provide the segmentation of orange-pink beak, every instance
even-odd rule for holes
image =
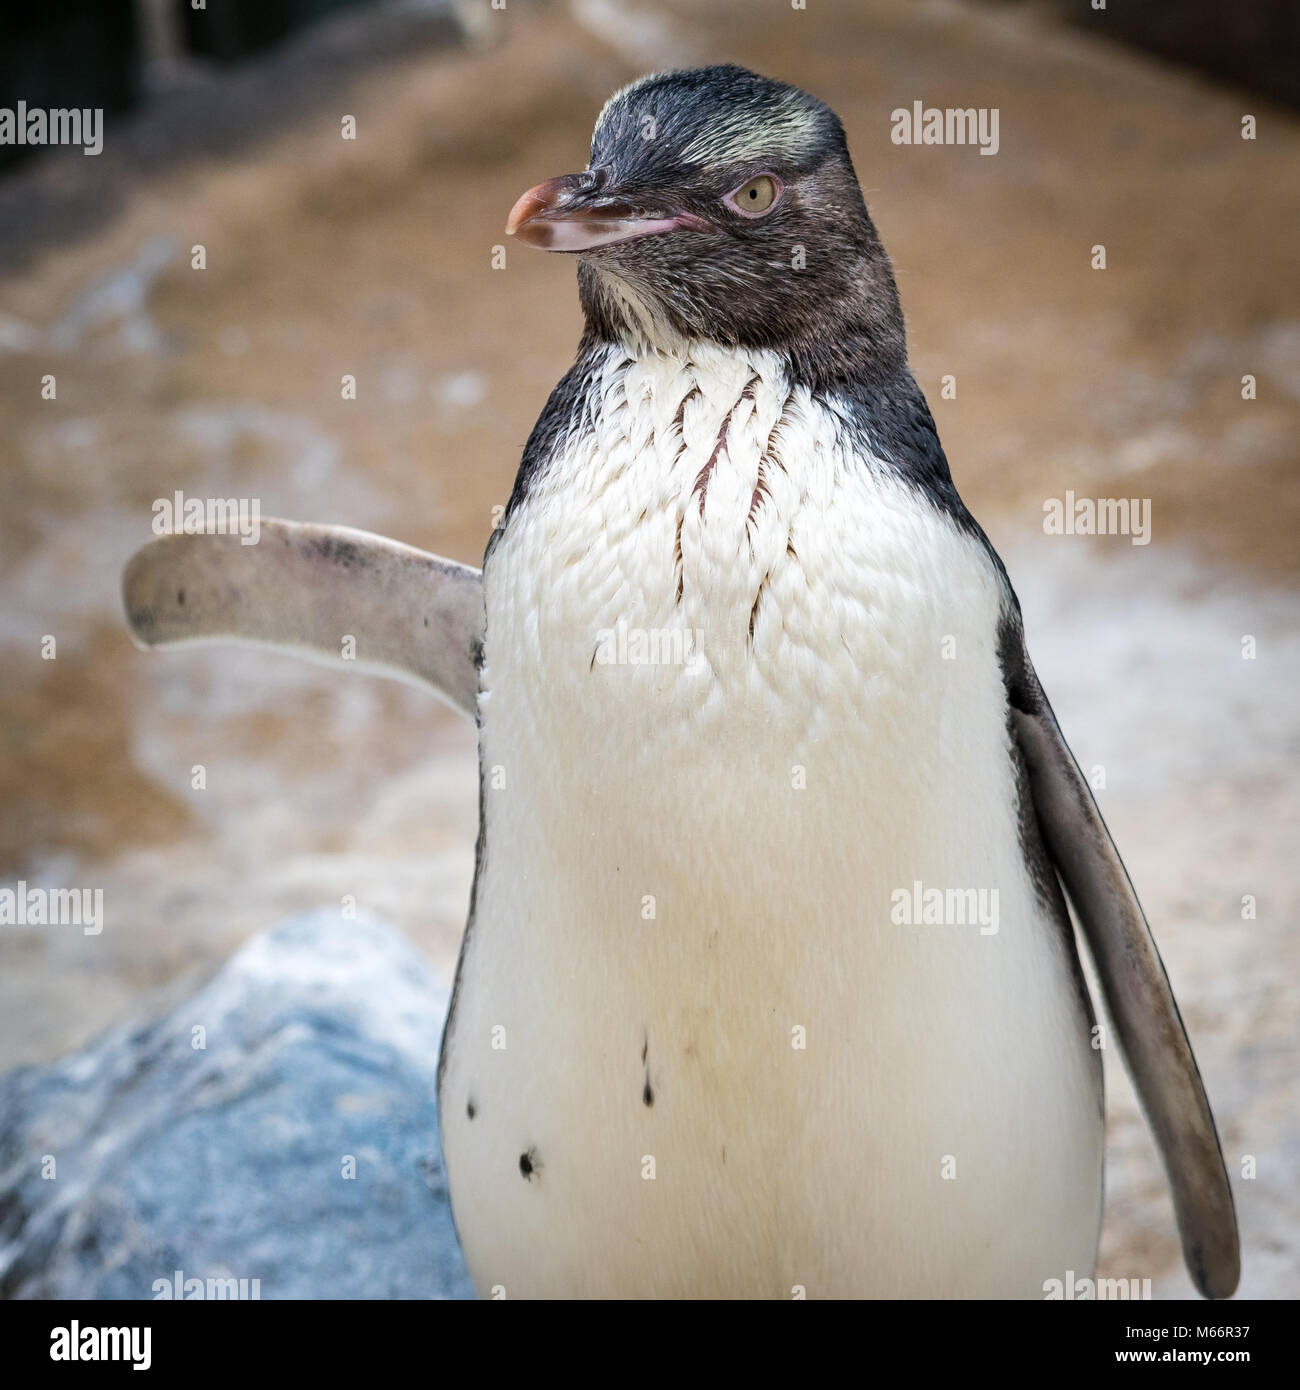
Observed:
[[[582,252],[643,236],[685,228],[700,231],[712,229],[704,219],[683,211],[651,216],[616,196],[611,197],[596,187],[589,175],[566,175],[548,180],[525,192],[516,202],[507,218],[506,233],[538,249],[571,253]]]

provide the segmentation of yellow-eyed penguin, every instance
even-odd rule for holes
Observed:
[[[1000,561],[955,491],[927,404],[908,370],[899,298],[834,113],[806,93],[732,66],[644,77],[614,96],[599,116],[586,171],[544,182],[518,200],[506,229],[525,243],[575,256],[587,329],[526,446],[509,506],[479,572],[358,532],[271,522],[255,548],[230,537],[170,537],[145,548],[126,572],[126,607],[139,640],[253,639],[330,656],[348,631],[371,668],[418,679],[479,720],[481,791],[476,877],[440,1064],[440,1113],[453,1213],[476,1287],[499,1296],[1030,1297],[1094,1274],[1101,1212],[1104,1126],[1099,1043],[1062,890],[1075,905],[1117,1033],[1168,1168],[1188,1269],[1206,1296],[1230,1295],[1239,1276],[1235,1215],[1213,1120],[1163,968],[1130,882],[1027,658],[1017,600]]]

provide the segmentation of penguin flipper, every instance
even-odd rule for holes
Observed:
[[[1163,964],[1130,880],[1089,788],[1070,750],[1030,662],[1017,615],[1003,635],[1003,661],[1012,713],[1012,728],[1027,765],[1034,806],[1044,842],[1073,905],[1089,947],[1109,1013],[1168,1173],[1186,1265],[1200,1292],[1207,1298],[1228,1298],[1236,1288],[1240,1271],[1239,1243],[1233,1199],[1210,1106]]]
[[[123,572],[123,601],[133,639],[144,649],[193,642],[235,642],[269,646],[350,669],[402,679],[422,685],[464,714],[474,718],[484,618],[481,571],[367,532],[341,527],[262,519],[256,544],[244,544],[240,534],[166,534],[134,553]],[[345,659],[346,638],[353,638],[354,655]]]

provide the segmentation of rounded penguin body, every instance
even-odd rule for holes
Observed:
[[[476,878],[439,1067],[440,1119],[454,1217],[479,1292],[520,1296],[1045,1296],[1094,1273],[1100,1212],[1103,1127],[1099,1044],[1063,894],[1085,936],[1111,1023],[1166,1164],[1188,1272],[1207,1298],[1231,1295],[1240,1273],[1235,1213],[1213,1118],[1171,989],[1134,890],[1028,658],[1016,596],[997,556],[957,495],[926,404],[909,372],[898,293],[833,112],[805,92],[726,66],[643,78],[611,99],[599,117],[587,169],[529,189],[511,212],[506,231],[543,249],[576,255],[586,326],[578,356],[539,418],[482,572],[359,531],[268,520],[257,548],[229,536],[164,536],[135,555],[124,573],[124,606],[143,646],[235,639],[416,681],[480,722],[480,818]],[[355,634],[357,661],[340,661],[338,634]]]
[[[477,1287],[517,1296],[1039,1296],[1048,1279],[1092,1274],[1099,1228],[1103,1129],[1099,1062],[1059,889],[1037,882],[1027,862],[998,648],[1003,581],[982,544],[865,451],[842,402],[793,385],[778,356],[698,345],[681,356],[612,347],[593,353],[560,447],[511,514],[485,565],[486,623],[480,701],[484,831],[474,909],[446,1043],[441,1092],[445,1152],[460,1237]]]

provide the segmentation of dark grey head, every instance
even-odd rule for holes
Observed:
[[[905,362],[904,327],[891,269],[861,195],[840,121],[826,105],[798,89],[728,65],[644,77],[611,97],[598,119],[586,171],[549,180],[522,196],[511,213],[506,231],[539,248],[578,255],[580,292],[590,332],[601,338],[639,341],[670,349],[689,339],[782,352],[821,380],[893,369]]]

